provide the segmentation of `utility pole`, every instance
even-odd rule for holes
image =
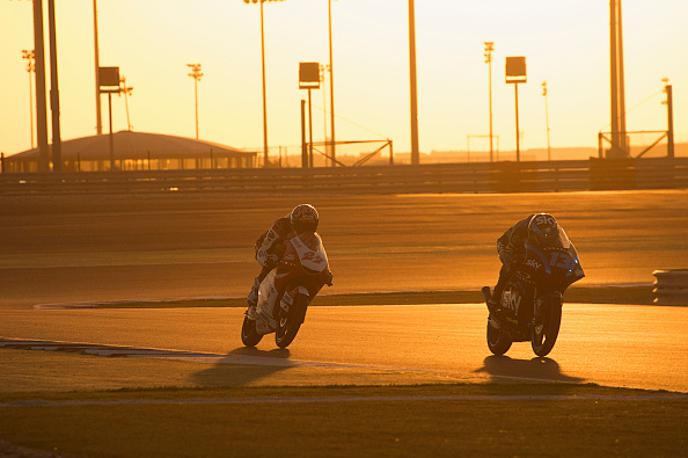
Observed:
[[[109,145],[110,167],[110,171],[113,172],[116,170],[114,154],[114,135],[113,130],[112,107],[112,92],[107,92],[108,96],[108,108],[109,130]]]
[[[302,168],[309,168],[309,157],[307,148],[306,143],[306,129],[305,125],[306,121],[306,114],[305,116],[306,108],[306,100],[301,99],[300,103],[301,123],[301,158]]]
[[[323,112],[323,124],[324,134],[323,141],[325,145],[325,154],[330,154],[327,147],[328,139],[327,116],[327,100],[326,79],[325,74],[328,69],[328,66],[324,64],[320,64],[320,81],[322,86]]]
[[[543,81],[542,86],[542,94],[544,98],[545,102],[546,126],[547,150],[547,155],[548,161],[551,161],[551,132],[550,128],[549,105],[549,94],[547,81]]]
[[[408,0],[408,7],[409,33],[409,53],[410,75],[410,97],[411,119],[411,165],[419,165],[419,149],[418,126],[418,113],[417,90],[416,59],[415,19],[415,5],[414,0]]]
[[[134,88],[126,85],[126,77],[121,75],[120,80],[120,87],[121,85],[120,94],[124,95],[125,106],[127,123],[127,130],[132,132],[132,125],[130,119],[130,114],[128,102],[128,96],[132,94]]]
[[[35,58],[36,80],[36,102],[37,108],[36,112],[37,120],[36,125],[37,129],[38,159],[38,170],[41,172],[49,172],[50,168],[47,134],[47,110],[45,92],[45,59],[44,52],[43,19],[42,2],[39,0],[33,0],[34,28],[34,42]]]
[[[321,75],[321,65],[317,62],[301,62],[299,65],[299,89],[306,89],[308,92],[308,115],[309,135],[308,158],[308,165],[311,169],[314,165],[313,150],[313,132],[312,109],[312,89],[320,89]]]
[[[187,75],[194,79],[194,85],[195,107],[195,136],[196,140],[199,140],[198,102],[198,83],[204,75],[200,63],[193,64],[186,64],[190,69],[190,73]]]
[[[265,46],[264,23],[264,0],[260,0],[260,21],[261,43],[261,53],[262,75],[262,92],[263,114],[263,138],[264,160],[264,167],[268,168],[269,164],[268,156],[269,154],[268,138],[267,115],[267,110],[266,77]]]
[[[610,38],[611,111],[612,146],[610,153],[612,157],[629,157],[627,140],[625,98],[625,87],[622,16],[622,0],[610,0]]]
[[[485,61],[488,65],[489,98],[489,132],[490,154],[490,162],[493,162],[494,157],[493,128],[493,103],[492,80],[492,64],[493,60],[492,55],[494,51],[494,42],[484,42],[484,53]]]
[[[30,141],[31,149],[35,149],[34,134],[34,112],[33,89],[33,83],[32,74],[35,73],[35,54],[34,50],[22,50],[22,59],[27,60],[26,71],[27,71],[29,86],[30,104],[29,102],[30,112]]]
[[[49,48],[50,46],[51,82],[50,96],[51,102],[52,124],[52,154],[53,172],[62,172],[61,143],[60,108],[57,56],[56,27],[54,0],[48,0],[49,24]]]
[[[114,146],[114,139],[112,115],[112,93],[120,94],[121,90],[121,85],[119,67],[101,67],[99,70],[99,84],[102,84],[99,88],[99,93],[107,93],[108,97],[109,140],[110,170],[112,173],[116,170]],[[123,164],[121,160],[120,162],[121,166]]]
[[[667,154],[669,158],[674,158],[675,156],[674,130],[673,109],[673,87],[670,83],[668,78],[664,78],[663,81],[665,85],[664,89],[666,96],[666,101],[664,102],[667,106]]]
[[[99,70],[99,35],[98,30],[97,7],[97,0],[93,0],[93,16],[94,38],[94,52],[95,86],[96,117],[96,131],[97,135],[102,135],[102,125],[101,102]]]
[[[336,148],[335,125],[335,115],[334,92],[334,78],[333,55],[333,39],[332,16],[332,0],[328,0],[328,23],[329,45],[329,60],[330,82],[330,129],[331,147],[329,152],[331,159],[331,166],[335,168],[337,164],[336,159]]]
[[[516,161],[520,163],[520,141],[519,106],[519,100],[518,83],[514,83],[515,99],[515,114],[516,136]]]
[[[520,138],[519,99],[518,85],[527,82],[526,59],[524,56],[517,56],[515,57],[506,57],[506,80],[507,84],[513,84],[515,97],[515,113],[516,135],[516,158],[517,162],[520,162]]]
[[[263,141],[264,163],[264,168],[269,166],[268,154],[269,156],[268,133],[267,113],[266,68],[265,45],[264,20],[264,10],[263,6],[264,2],[277,1],[281,0],[244,0],[244,3],[248,4],[253,3],[260,3],[260,23],[261,45],[262,86],[262,95],[263,117]]]

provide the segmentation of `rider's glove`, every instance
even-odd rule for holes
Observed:
[[[275,254],[269,253],[262,249],[259,249],[256,254],[256,258],[259,263],[264,267],[273,266],[279,261],[279,257]]]
[[[332,285],[333,287],[333,274],[329,270],[325,273],[324,282],[324,283],[331,287]]]

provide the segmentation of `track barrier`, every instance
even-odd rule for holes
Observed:
[[[348,194],[447,193],[542,192],[632,189],[688,189],[688,158],[653,158],[641,159],[560,161],[439,164],[351,167],[333,167],[306,169],[288,168],[268,168],[221,169],[95,172],[29,173],[0,173],[0,194],[55,194],[175,192],[278,193],[301,192],[318,192]]]
[[[653,292],[654,298],[654,304],[659,305],[679,305],[688,306],[688,269],[679,269],[677,270],[658,270],[653,272],[655,279]]]

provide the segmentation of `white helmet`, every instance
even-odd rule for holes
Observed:
[[[298,234],[306,232],[316,232],[319,221],[319,215],[315,207],[309,204],[300,204],[293,208],[290,214],[290,220],[294,231]]]

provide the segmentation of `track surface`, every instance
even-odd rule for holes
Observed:
[[[321,213],[321,229],[335,273],[335,287],[325,293],[413,290],[417,291],[475,289],[494,283],[499,266],[495,250],[495,239],[514,222],[536,211],[550,211],[558,217],[578,248],[587,276],[580,284],[651,283],[654,269],[684,267],[688,252],[688,191],[626,191],[604,192],[483,195],[358,195],[248,196],[213,194],[127,195],[120,196],[0,197],[0,307],[15,307],[51,303],[245,295],[257,268],[251,250],[256,237],[276,218],[286,213],[293,205],[307,200],[317,205]]]
[[[484,337],[486,312],[482,304],[465,305],[354,307],[312,307],[298,338],[287,351],[275,351],[273,336],[266,336],[257,349],[243,349],[238,337],[243,311],[238,308],[106,310],[0,310],[0,336],[8,338],[39,339],[179,350],[208,354],[215,357],[198,356],[199,370],[211,371],[220,364],[242,364],[261,365],[275,372],[306,365],[328,368],[367,366],[383,369],[397,374],[394,383],[403,383],[410,372],[420,371],[442,376],[449,380],[468,382],[517,379],[579,383],[598,383],[602,385],[688,392],[688,308],[637,306],[566,304],[560,339],[549,358],[535,359],[528,343],[515,343],[505,359],[489,356]],[[268,372],[261,372],[261,377],[270,377]]]

